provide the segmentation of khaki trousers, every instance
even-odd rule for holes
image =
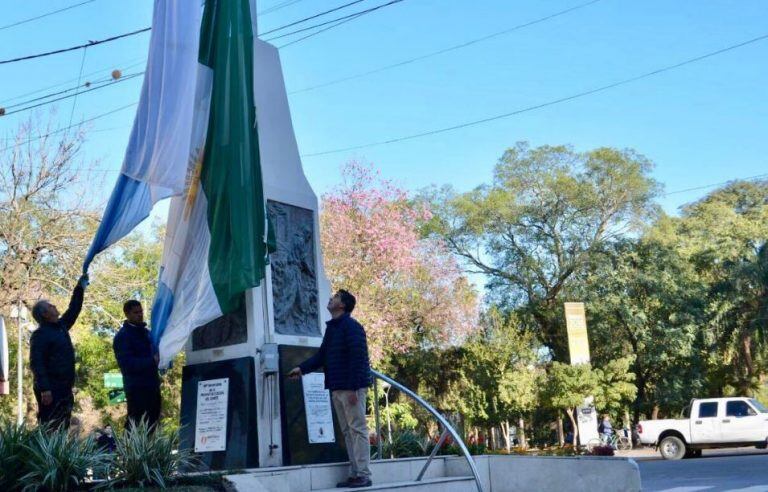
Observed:
[[[350,462],[350,477],[370,477],[370,445],[366,417],[366,406],[367,388],[362,388],[355,391],[347,390],[337,390],[332,392],[332,400],[337,417],[345,442]],[[357,405],[349,405],[349,395],[357,393]]]

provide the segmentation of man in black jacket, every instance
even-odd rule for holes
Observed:
[[[338,484],[338,487],[358,488],[372,486],[370,467],[370,447],[366,416],[366,402],[367,390],[371,382],[371,376],[366,337],[363,327],[351,316],[356,304],[356,298],[345,290],[339,290],[329,301],[327,308],[333,317],[328,323],[321,346],[316,354],[291,371],[288,376],[294,379],[322,368],[325,373],[325,387],[330,390],[334,407],[344,438],[351,465],[349,479]]]
[[[149,427],[153,428],[159,419],[161,406],[160,385],[158,370],[158,356],[153,350],[149,334],[143,315],[143,308],[137,300],[129,300],[124,305],[123,309],[126,319],[113,340],[113,348],[119,366],[123,376],[123,384],[127,402],[128,412],[126,425],[128,429],[131,423],[137,425],[143,418]]]
[[[50,425],[52,429],[69,427],[74,402],[73,391],[75,380],[75,355],[69,332],[76,321],[82,308],[84,291],[88,284],[88,277],[86,273],[79,280],[73,292],[67,311],[60,316],[56,306],[45,300],[38,301],[33,307],[32,312],[33,317],[38,324],[38,328],[32,334],[30,344],[30,365],[34,380],[34,392],[38,405],[38,423]]]

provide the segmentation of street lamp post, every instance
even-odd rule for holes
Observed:
[[[17,359],[17,423],[19,426],[23,424],[24,415],[23,414],[23,334],[22,321],[27,322],[27,311],[20,299],[19,298],[16,308],[11,313],[11,317],[15,317],[17,322],[18,334]]]

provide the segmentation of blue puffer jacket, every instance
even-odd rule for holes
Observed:
[[[299,366],[302,374],[307,374],[323,368],[325,373],[325,387],[330,390],[355,390],[370,386],[371,378],[366,335],[362,325],[347,313],[338,318],[328,321],[326,331],[321,345],[317,353],[308,359]]]
[[[123,376],[123,384],[126,389],[154,388],[159,386],[158,366],[155,361],[149,333],[144,322],[139,326],[131,324],[126,321],[116,335],[113,341],[114,353]]]

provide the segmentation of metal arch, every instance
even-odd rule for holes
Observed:
[[[410,397],[426,410],[443,426],[444,432],[448,432],[459,447],[468,463],[473,475],[477,488],[478,492],[484,492],[482,486],[477,468],[473,459],[462,439],[448,421],[441,414],[422,398],[417,394],[408,388],[394,380],[372,369],[371,374],[376,378],[388,383]]]

